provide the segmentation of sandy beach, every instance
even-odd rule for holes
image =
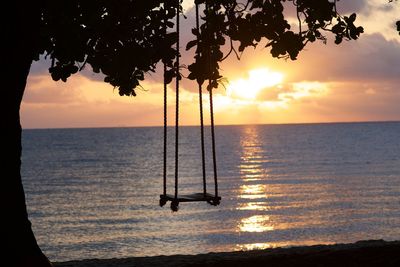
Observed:
[[[350,244],[320,245],[299,247],[281,248],[277,248],[262,250],[244,251],[217,253],[212,253],[196,255],[177,255],[169,256],[137,257],[118,259],[92,259],[54,263],[55,267],[104,267],[108,266],[113,267],[145,267],[149,266],[180,267],[189,266],[193,267],[208,266],[218,267],[219,266],[244,266],[248,267],[255,266],[381,266],[400,266],[400,241],[368,240],[370,241],[361,241]]]

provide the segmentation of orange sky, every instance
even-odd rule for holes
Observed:
[[[222,73],[227,79],[226,88],[220,87],[215,93],[215,114],[216,124],[246,124],[357,121],[400,120],[400,37],[395,30],[394,21],[400,18],[400,4],[388,4],[384,1],[342,0],[339,4],[339,9],[357,11],[359,24],[363,25],[366,31],[358,41],[346,42],[339,46],[333,45],[333,38],[329,36],[328,45],[318,44],[308,45],[295,62],[273,59],[269,54],[269,50],[260,48],[246,51],[241,61],[231,58],[221,64]],[[148,75],[146,81],[142,84],[145,91],[138,91],[138,97],[120,97],[117,91],[89,71],[74,76],[65,83],[52,81],[47,69],[48,62],[38,61],[32,67],[21,110],[22,128],[99,127],[140,126],[163,125],[161,73]],[[186,125],[198,124],[198,97],[195,85],[185,80],[182,84],[181,99],[181,124]],[[170,88],[168,108],[171,122],[174,118],[174,109],[173,88]],[[192,13],[190,9],[191,1],[186,1],[187,14],[190,20]],[[188,55],[183,55],[184,63],[189,63]],[[208,112],[208,101],[205,105]],[[207,114],[206,121],[210,120]]]

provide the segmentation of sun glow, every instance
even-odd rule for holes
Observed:
[[[255,100],[259,92],[266,88],[275,86],[280,84],[283,80],[283,74],[278,72],[274,72],[266,68],[250,70],[246,79],[243,78],[230,82],[227,88],[227,95],[232,98],[236,98],[248,100]]]

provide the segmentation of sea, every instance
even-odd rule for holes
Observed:
[[[172,212],[169,205],[159,207],[159,197],[163,192],[163,127],[54,129],[23,129],[22,174],[29,214],[39,245],[52,262],[96,258],[115,258],[246,250],[321,244],[346,243],[371,239],[400,240],[400,122],[358,123],[216,126],[216,153],[218,192],[222,199],[220,205],[212,206],[205,202],[180,203],[178,212]],[[178,194],[188,194],[203,192],[200,128],[187,126],[179,129]],[[175,144],[174,127],[168,127],[167,193],[175,194]],[[211,146],[210,127],[205,127],[205,133],[207,192],[214,193],[215,189]]]

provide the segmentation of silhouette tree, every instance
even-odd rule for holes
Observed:
[[[120,95],[135,96],[135,89],[143,79],[145,73],[155,71],[157,63],[163,61],[167,67],[167,82],[173,80],[177,66],[174,58],[177,35],[174,31],[174,21],[178,5],[181,13],[180,0],[148,0],[144,1],[126,0],[112,1],[104,0],[80,1],[76,0],[38,1],[11,1],[10,6],[4,14],[3,57],[6,67],[3,75],[3,100],[0,113],[3,114],[1,146],[3,172],[1,182],[0,202],[4,224],[1,228],[1,237],[7,248],[6,255],[22,266],[49,266],[36,243],[27,214],[20,172],[21,159],[21,131],[19,111],[31,64],[43,54],[52,61],[49,71],[53,79],[65,81],[72,75],[89,66],[95,72],[104,74],[104,81],[118,88]],[[196,53],[192,63],[188,67],[190,79],[203,83],[208,80],[208,89],[217,88],[220,77],[219,64],[223,59],[232,54],[239,58],[242,52],[248,47],[254,47],[260,44],[270,48],[270,52],[273,57],[295,60],[302,49],[310,42],[320,41],[327,42],[323,32],[332,32],[336,45],[345,40],[357,39],[363,31],[362,27],[355,27],[356,14],[341,17],[336,10],[336,1],[322,0],[249,0],[245,1],[229,0],[194,0],[197,4],[208,7],[202,10],[202,23],[200,31],[193,30],[194,40],[187,44],[186,49],[194,48]],[[285,12],[291,6],[298,25],[290,25]],[[222,51],[223,46],[230,48],[225,55]]]
[[[400,20],[396,22],[397,30],[399,33],[400,36]],[[389,2],[393,2],[398,0],[389,0]]]

